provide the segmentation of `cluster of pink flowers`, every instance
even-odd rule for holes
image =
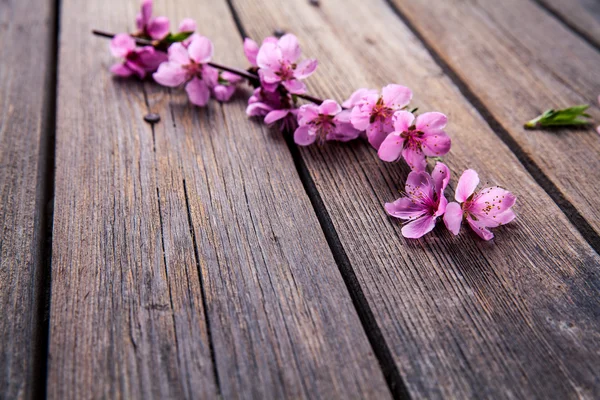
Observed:
[[[114,56],[121,58],[122,62],[111,67],[111,72],[124,77],[135,75],[142,79],[150,73],[157,83],[169,87],[184,87],[191,103],[204,107],[212,97],[221,102],[229,101],[239,85],[246,80],[255,87],[246,110],[248,116],[262,118],[267,125],[278,124],[281,130],[293,133],[294,140],[298,145],[305,146],[332,140],[343,141],[366,138],[381,160],[392,163],[403,158],[411,169],[406,182],[404,196],[391,203],[385,203],[385,210],[392,216],[407,221],[401,231],[406,238],[419,238],[432,230],[440,218],[454,235],[458,235],[463,219],[482,239],[489,240],[494,236],[488,229],[511,222],[516,217],[512,210],[516,197],[506,190],[498,187],[488,187],[475,192],[479,179],[475,171],[467,169],[459,179],[455,195],[456,202],[448,203],[444,191],[450,180],[450,171],[445,164],[438,161],[430,175],[427,171],[427,157],[439,157],[449,153],[452,141],[445,131],[448,117],[438,112],[428,112],[417,115],[416,110],[409,107],[413,94],[409,87],[391,83],[379,90],[363,88],[357,90],[341,105],[333,99],[319,100],[307,95],[307,88],[304,81],[316,71],[319,62],[313,59],[304,59],[297,39],[293,34],[265,38],[260,45],[249,38],[245,39],[243,49],[250,66],[245,72],[212,63],[213,45],[209,39],[196,33],[196,23],[189,18],[182,21],[176,34],[170,33],[167,17],[152,17],[152,0],[143,0],[141,10],[136,19],[137,33],[115,35],[110,46]],[[309,104],[298,105],[300,99],[308,100]]]

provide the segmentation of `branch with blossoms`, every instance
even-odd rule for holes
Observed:
[[[445,131],[447,117],[439,112],[426,112],[419,115],[409,105],[413,95],[409,88],[398,84],[389,84],[380,91],[363,88],[357,90],[341,105],[333,99],[319,99],[309,95],[303,81],[316,71],[319,62],[313,59],[301,59],[301,51],[297,38],[292,34],[265,38],[260,46],[250,38],[245,39],[243,49],[250,66],[245,70],[218,64],[212,61],[214,50],[212,41],[196,32],[196,22],[188,18],[183,20],[175,33],[170,33],[170,21],[165,17],[152,17],[152,0],[143,0],[141,10],[136,19],[137,32],[114,34],[93,30],[96,35],[112,38],[110,45],[111,53],[122,60],[110,68],[111,72],[120,77],[136,76],[142,79],[149,75],[161,86],[184,88],[191,103],[203,107],[213,98],[220,102],[228,102],[244,80],[254,88],[246,110],[247,116],[261,118],[266,125],[277,125],[282,132],[292,132],[296,144],[303,146],[330,141],[345,142],[365,137],[382,161],[393,162],[403,159],[411,168],[402,197],[384,206],[388,214],[406,221],[401,233],[408,238],[419,238],[432,231],[440,218],[454,235],[458,235],[463,220],[485,241],[495,237],[489,229],[508,223],[516,217],[512,209],[517,198],[501,187],[486,187],[476,192],[479,181],[477,173],[470,169],[465,171],[459,179],[455,194],[455,202],[448,202],[444,193],[451,176],[448,166],[438,161],[430,174],[426,170],[428,157],[439,157],[449,153],[452,141]],[[309,104],[298,104],[303,99]]]

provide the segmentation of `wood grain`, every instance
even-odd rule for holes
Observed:
[[[379,87],[389,82],[406,83],[415,91],[414,105],[423,111],[438,110],[448,113],[453,147],[445,159],[453,172],[452,187],[467,166],[478,170],[482,181],[510,188],[518,197],[516,222],[497,230],[494,242],[483,242],[463,227],[462,236],[454,237],[441,227],[419,241],[401,238],[401,223],[386,216],[382,203],[397,198],[409,171],[401,164],[384,164],[366,144],[315,146],[300,150],[338,235],[408,389],[414,398],[593,398],[598,396],[599,331],[598,300],[600,259],[551,200],[427,53],[423,46],[384,1],[321,1],[318,8],[303,0],[290,1],[280,8],[277,1],[233,0],[233,6],[246,32],[257,40],[278,29],[297,34],[306,56],[319,58],[319,69],[308,81],[312,94],[342,100],[358,87]]]
[[[570,27],[578,32],[600,49],[600,3],[596,0],[537,0],[560,19]]]
[[[597,244],[600,230],[600,205],[595,189],[594,171],[600,168],[600,140],[594,129],[600,119],[600,110],[597,99],[600,91],[599,67],[600,53],[532,1],[509,0],[503,3],[484,1],[447,1],[433,8],[427,1],[420,0],[413,2],[394,1],[397,7],[410,21],[427,42],[454,71],[500,125],[498,131],[504,129],[506,134],[543,173],[564,197],[587,221]],[[550,108],[560,108],[586,103],[591,105],[590,113],[595,123],[586,129],[524,130],[523,123]],[[429,18],[420,18],[426,12]]]
[[[45,189],[47,144],[50,131],[51,96],[54,89],[53,80],[54,7],[52,1],[38,0],[10,0],[0,2],[0,255],[0,314],[2,318],[0,325],[0,398],[11,399],[30,398],[34,393],[37,345],[42,341],[43,321],[38,309],[41,305],[43,258],[41,250],[45,227],[42,215],[46,207]]]
[[[386,384],[284,141],[246,119],[243,99],[223,107],[216,103],[203,110],[189,105],[184,92],[176,92],[151,84],[110,78],[107,41],[77,33],[97,28],[121,32],[134,21],[134,4],[111,0],[84,4],[67,0],[62,4],[57,154],[56,194],[49,374],[49,398],[214,398],[220,394],[223,398],[390,397]],[[203,33],[209,34],[219,49],[241,47],[232,19],[214,17],[229,13],[224,2],[155,2],[156,11],[177,21],[184,16],[197,18]],[[221,51],[219,60],[237,64],[243,57],[242,53]],[[159,112],[162,121],[152,128],[142,120],[147,111]]]

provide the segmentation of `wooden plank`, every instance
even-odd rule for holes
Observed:
[[[49,379],[49,396],[55,398],[105,397],[146,398],[222,398],[389,397],[387,386],[284,142],[269,140],[270,134],[246,119],[243,100],[223,107],[215,103],[204,111],[188,105],[184,93],[173,93],[155,85],[110,79],[107,42],[81,33],[99,27],[115,31],[134,21],[134,4],[111,0],[83,4],[67,0],[63,4],[60,63],[53,277]],[[156,3],[157,10],[177,20],[184,16],[199,17],[198,25],[214,39],[219,49],[241,46],[232,19],[213,17],[228,13],[225,3],[174,2]],[[163,119],[153,130],[141,120],[149,108]],[[222,52],[224,62],[241,62],[242,53]]]
[[[599,71],[600,53],[532,1],[509,0],[504,2],[475,2],[449,1],[432,8],[427,1],[420,0],[413,2],[394,1],[397,7],[410,21],[427,42],[456,73],[466,86],[500,124],[497,130],[523,150],[524,162],[534,164],[533,171],[537,168],[550,180],[547,190],[557,191],[555,198],[564,197],[589,224],[584,230],[594,230],[587,235],[595,244],[597,250],[600,245],[600,202],[596,195],[594,174],[589,172],[600,168],[600,142],[592,124],[588,129],[539,130],[531,131],[523,129],[523,123],[549,108],[561,108],[578,104],[591,103],[590,113],[596,122],[600,119],[600,110],[597,100],[600,89]],[[426,11],[428,18],[421,17]]]
[[[278,1],[234,0],[233,5],[247,33],[258,40],[278,28],[298,35],[305,55],[320,59],[318,72],[307,81],[312,94],[342,99],[359,87],[380,87],[388,82],[407,83],[415,92],[414,105],[423,110],[439,110],[448,113],[453,147],[445,159],[453,172],[452,187],[465,167],[477,169],[484,183],[501,184],[517,193],[517,220],[496,232],[495,242],[484,242],[467,232],[455,238],[441,226],[418,242],[400,237],[401,224],[385,215],[383,203],[397,198],[408,172],[404,165],[382,163],[367,143],[335,144],[300,149],[343,246],[410,394],[416,398],[552,398],[598,397],[599,330],[598,301],[600,259],[508,149],[441,70],[408,28],[392,13],[386,1],[335,0],[321,1],[318,8],[303,0],[285,2],[287,7],[278,7]]]
[[[537,0],[564,22],[598,47],[600,47],[600,3],[596,0]]]
[[[40,311],[44,262],[42,251],[42,244],[46,222],[42,216],[46,206],[46,155],[50,124],[51,104],[50,97],[54,91],[53,77],[54,9],[53,2],[44,0],[9,0],[0,2],[0,246],[0,313],[2,320],[0,327],[0,398],[13,399],[29,398],[34,395],[37,364],[38,345],[42,342],[44,328]]]

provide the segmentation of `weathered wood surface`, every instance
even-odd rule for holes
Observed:
[[[600,48],[600,2],[596,0],[537,0],[553,13],[562,21],[570,27]]]
[[[37,345],[41,343],[43,334],[42,317],[39,308],[43,289],[41,284],[43,263],[41,247],[45,228],[42,216],[45,205],[46,152],[51,109],[50,95],[53,88],[53,2],[34,0],[10,0],[0,2],[0,247],[0,382],[0,398],[11,399],[30,398],[33,394],[32,381],[36,375]]]
[[[523,123],[549,108],[558,108],[587,103],[592,105],[590,112],[596,122],[600,119],[600,110],[596,99],[600,93],[600,53],[534,2],[518,0],[495,1],[445,1],[433,7],[426,0],[393,2],[431,47],[456,73],[465,85],[499,123],[496,131],[521,148],[529,159],[522,162],[535,164],[530,171],[548,178],[556,189],[547,186],[547,190],[556,190],[555,198],[561,196],[573,205],[595,232],[588,234],[600,246],[598,235],[600,231],[600,202],[596,192],[596,172],[600,167],[600,141],[593,125],[586,129],[524,130]]]
[[[89,3],[67,0],[62,3],[57,124],[56,187],[48,393],[51,398],[113,397],[136,398],[214,398],[220,393],[224,398],[385,397],[390,396],[382,374],[284,141],[245,117],[243,98],[223,108],[215,102],[204,111],[190,106],[184,96],[150,84],[112,79],[108,71],[111,60],[106,42],[82,33],[98,27],[119,32],[133,24],[137,3],[114,0]],[[157,2],[156,8],[175,20],[184,16],[196,17],[203,32],[213,39],[217,49],[240,49],[240,40],[230,16],[226,4],[207,1]],[[221,59],[234,65],[243,62],[242,52],[220,50]],[[142,120],[149,109],[160,114],[163,120],[153,129]]]
[[[461,171],[468,167],[478,170],[483,181],[511,188],[518,195],[518,220],[497,231],[494,243],[483,243],[467,232],[455,238],[440,227],[431,235],[419,241],[404,240],[400,234],[400,223],[387,217],[381,204],[396,199],[408,172],[402,165],[383,164],[366,144],[315,146],[301,151],[331,220],[410,393],[416,398],[450,397],[455,398],[569,398],[598,396],[599,333],[598,302],[600,259],[549,198],[427,53],[423,46],[384,1],[321,1],[318,8],[303,0],[289,1],[281,8],[278,1],[231,1],[245,31],[257,40],[279,29],[298,35],[305,55],[320,59],[319,71],[309,79],[309,87],[318,95],[342,99],[359,87],[378,87],[390,81],[409,85],[415,92],[414,105],[423,110],[442,110],[450,116],[449,132],[454,142],[446,161],[454,172],[453,187]],[[461,44],[469,48],[472,41]]]

